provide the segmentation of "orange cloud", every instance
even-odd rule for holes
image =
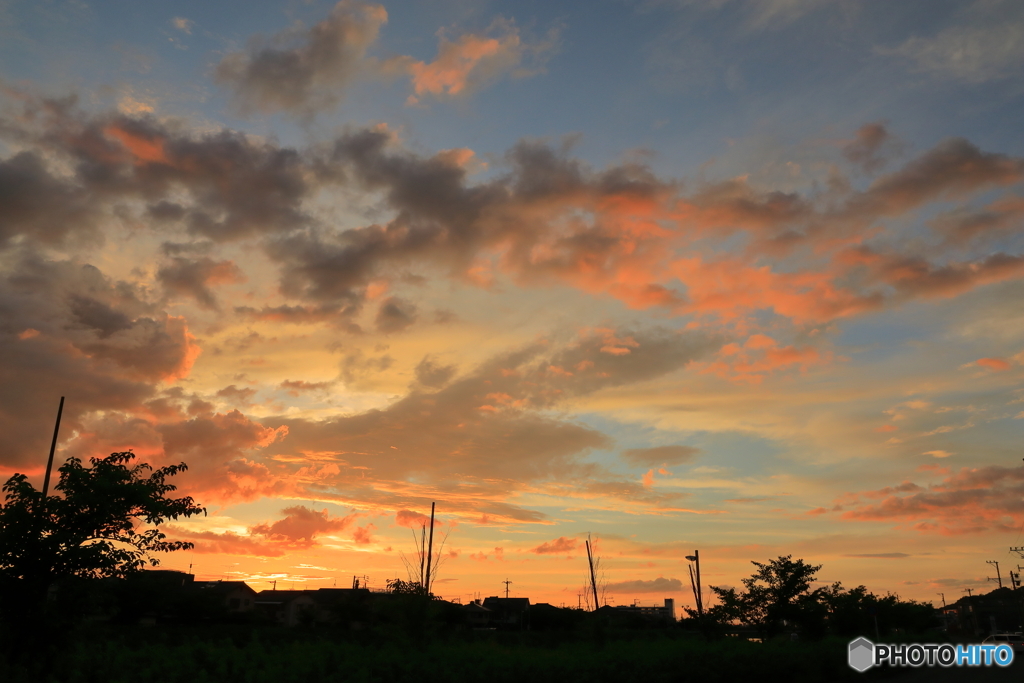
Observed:
[[[374,524],[369,524],[364,527],[358,527],[353,530],[353,539],[357,544],[364,545],[372,543],[373,541],[370,533],[376,528]]]
[[[254,536],[262,536],[270,540],[287,542],[292,544],[309,546],[313,544],[316,536],[340,532],[352,525],[358,515],[352,514],[342,517],[331,517],[326,509],[318,511],[302,506],[292,506],[281,511],[286,517],[271,524],[263,523],[253,526],[249,533]],[[361,530],[365,539],[369,539],[369,529]]]
[[[194,552],[204,554],[216,554],[239,555],[259,557],[280,557],[288,553],[288,547],[228,531],[221,533],[207,531],[203,532],[192,531],[169,525],[166,529],[169,539],[189,541],[194,543]]]
[[[1016,532],[1024,519],[1024,466],[1013,468],[990,466],[978,468],[965,468],[926,488],[910,482],[905,482],[899,486],[848,494],[838,499],[836,509],[842,512],[842,519],[880,521],[903,520],[919,531],[947,534],[960,534],[984,531]]]
[[[399,526],[403,526],[412,529],[417,530],[423,527],[429,526],[431,518],[427,515],[408,510],[399,510],[396,514],[396,522]],[[440,520],[435,519],[434,526],[441,526]]]
[[[128,130],[118,125],[114,124],[107,127],[104,132],[109,136],[117,139],[132,156],[133,162],[137,165],[149,163],[161,163],[165,164],[169,162],[164,150],[164,140],[156,135],[146,135],[139,132]]]
[[[578,541],[576,539],[560,537],[552,541],[545,542],[529,551],[536,554],[558,554],[571,552],[576,548]]]
[[[650,468],[642,477],[642,484],[645,488],[649,488],[653,486],[654,478],[654,470]]]
[[[982,358],[975,361],[976,365],[987,368],[994,371],[1004,371],[1010,369],[1011,365],[1009,361],[999,358]]]
[[[719,360],[708,365],[705,371],[715,373],[723,377],[729,377],[735,381],[756,384],[762,381],[764,377],[777,371],[797,366],[804,370],[813,366],[829,362],[834,359],[830,352],[822,352],[811,346],[804,347],[788,346],[779,348],[775,340],[764,335],[756,334],[750,337],[742,349],[736,344],[728,345],[719,350]]]
[[[441,36],[437,54],[432,62],[427,63],[407,57],[394,58],[384,64],[384,70],[406,72],[410,78],[413,91],[407,101],[408,105],[420,103],[424,97],[444,98],[459,96],[487,82],[507,74],[522,76],[537,70],[545,55],[552,48],[552,43],[525,44],[521,39],[518,28],[509,21],[497,20],[487,31],[490,35],[463,34],[453,41]],[[532,66],[523,66],[528,59],[534,62]]]
[[[470,74],[484,59],[493,58],[501,52],[514,53],[520,41],[516,35],[508,36],[503,43],[496,38],[483,38],[466,33],[453,43],[443,39],[437,57],[429,64],[422,62],[414,62],[408,66],[415,95],[409,99],[415,104],[423,94],[442,95],[458,95],[465,89]]]

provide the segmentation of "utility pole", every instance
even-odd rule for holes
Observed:
[[[44,502],[48,493],[49,486],[53,462],[58,435],[61,418],[65,397],[61,396],[54,430],[46,469],[44,477],[42,492],[42,499]]]
[[[505,598],[507,599],[509,596],[509,587],[513,582],[509,581],[511,580],[506,579],[506,580],[502,582],[505,586]]]
[[[968,605],[969,611],[971,615],[971,619],[975,629],[975,634],[979,634],[980,630],[977,618],[977,615],[973,606],[973,596],[971,588],[965,588],[964,590],[968,595]]]
[[[999,561],[986,561],[986,563],[996,566],[998,584],[1000,589],[1002,588],[1001,574],[999,568]]]
[[[944,595],[945,594],[940,592],[939,594],[942,600],[943,608],[945,611],[946,607],[946,603]]]

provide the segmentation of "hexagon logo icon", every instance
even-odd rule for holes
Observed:
[[[863,636],[849,643],[848,658],[849,666],[859,672],[863,672],[872,667],[874,662],[874,644]]]

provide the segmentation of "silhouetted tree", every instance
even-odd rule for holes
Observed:
[[[825,589],[821,588],[812,591],[810,587],[822,565],[810,565],[799,559],[794,561],[789,554],[764,563],[752,561],[757,570],[751,577],[741,580],[746,590],[741,593],[734,588],[711,587],[720,603],[707,610],[709,620],[724,623],[736,621],[755,628],[769,637],[780,633],[788,626],[818,631],[825,614],[821,601]]]
[[[416,581],[404,581],[398,578],[386,580],[387,590],[390,593],[402,595],[426,595],[426,590],[424,586]]]
[[[892,594],[881,597],[869,592],[863,585],[847,590],[838,581],[823,592],[822,601],[827,607],[829,616],[829,630],[836,635],[849,636],[875,633],[876,623],[880,634],[886,634],[896,627],[914,633],[921,633],[935,628],[937,624],[935,609],[931,605],[914,601],[905,601]]]
[[[15,474],[1,487],[6,499],[0,507],[0,576],[8,585],[15,581],[25,605],[41,599],[52,582],[69,577],[96,578],[125,576],[160,561],[150,554],[192,548],[192,543],[165,540],[166,536],[157,527],[166,521],[206,512],[191,497],[171,498],[166,496],[177,488],[166,482],[168,478],[187,469],[184,463],[156,469],[145,463],[129,466],[135,455],[128,451],[91,459],[91,467],[85,467],[78,458],[70,458],[59,469],[58,495],[42,496],[22,474]]]

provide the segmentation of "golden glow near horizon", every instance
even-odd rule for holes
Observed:
[[[195,552],[164,557],[164,567],[282,587],[351,586],[352,577],[404,578],[422,516],[435,500],[446,541],[436,592],[449,599],[510,594],[574,606],[587,578],[583,540],[591,533],[612,602],[691,602],[685,557],[699,547],[705,585],[738,585],[755,561],[790,554],[824,566],[818,578],[929,601],[938,590],[985,586],[986,561],[1023,542],[1024,476],[1018,445],[1024,432],[1024,154],[1017,124],[1024,50],[983,39],[1024,21],[1017,3],[976,3],[958,14],[920,2],[847,14],[818,2],[734,2],[711,6],[607,7],[586,14],[562,2],[525,17],[509,2],[468,11],[458,2],[417,9],[352,2],[198,8],[187,17],[66,5],[59,27],[27,3],[12,6],[0,103],[0,288],[2,365],[0,474],[40,474],[57,397],[68,396],[59,454],[84,458],[130,448],[153,465],[187,462],[179,490],[208,506],[209,516],[169,524],[171,537],[195,542]],[[826,43],[839,24],[852,58]],[[963,40],[975,45],[969,60],[955,55]]]

